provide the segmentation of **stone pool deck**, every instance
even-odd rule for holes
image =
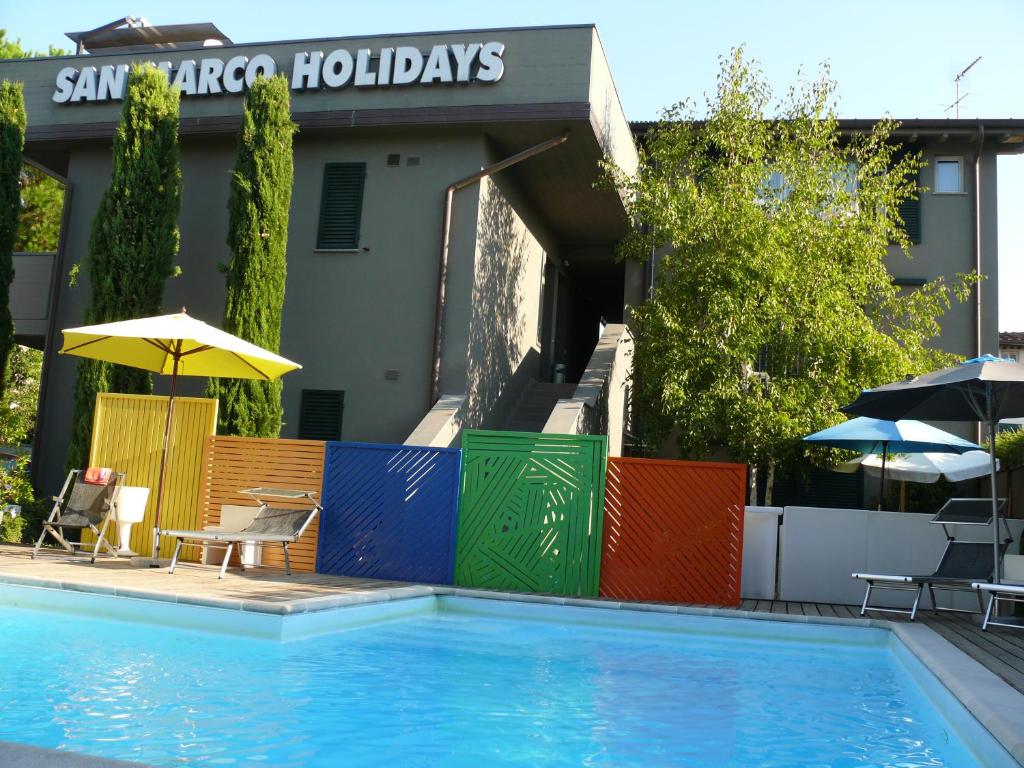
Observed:
[[[396,600],[441,594],[607,608],[797,622],[876,626],[891,629],[1000,742],[1024,766],[1024,631],[998,627],[983,633],[975,616],[921,611],[915,624],[898,614],[870,613],[868,617],[859,617],[859,606],[746,600],[736,607],[621,602],[607,599],[583,599],[508,593],[304,573],[287,574],[273,569],[229,570],[223,580],[218,579],[219,567],[182,563],[173,575],[164,568],[139,568],[124,560],[102,559],[92,566],[86,558],[69,556],[56,550],[45,551],[32,561],[30,547],[0,544],[0,583],[45,587],[261,613],[284,615],[311,612],[354,604]]]

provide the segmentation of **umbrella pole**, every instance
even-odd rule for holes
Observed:
[[[883,442],[883,451],[881,473],[879,491],[879,501],[878,510],[882,509],[884,493],[884,486],[888,447],[888,441]]]
[[[999,531],[999,518],[997,494],[997,476],[995,450],[996,420],[990,420],[988,424],[989,430],[990,476],[990,481],[993,529],[994,583],[1001,584],[1001,573]]]
[[[163,444],[159,477],[153,534],[153,545],[151,567],[159,567],[159,543],[165,482],[169,455],[169,442],[178,368],[179,358],[175,356],[172,374],[168,406],[163,439]]]
[[[906,481],[901,479],[900,484],[899,509],[900,513],[905,511],[906,495]]]

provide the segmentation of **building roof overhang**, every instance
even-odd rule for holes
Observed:
[[[949,140],[975,143],[981,135],[987,146],[991,146],[998,154],[1024,154],[1024,119],[1010,118],[976,119],[942,119],[912,118],[908,119],[896,119],[897,126],[893,132],[894,137],[912,142],[924,140],[944,141]],[[879,121],[878,117],[862,119],[840,119],[838,123],[840,131],[845,134],[863,133],[872,130]],[[646,134],[660,124],[659,121],[634,121],[629,124],[634,134],[641,142]]]

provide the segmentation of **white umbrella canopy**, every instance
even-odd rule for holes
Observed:
[[[988,453],[981,449],[960,454],[938,453],[924,453],[903,455],[888,459],[885,465],[885,470],[888,477],[895,480],[923,483],[935,483],[944,478],[951,483],[970,479],[988,476],[990,472],[990,458]],[[874,476],[880,474],[882,466],[882,458],[876,454],[869,454],[859,464]]]

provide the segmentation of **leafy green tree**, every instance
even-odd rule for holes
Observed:
[[[37,414],[38,396],[41,377],[42,351],[19,345],[14,345],[7,366],[3,392],[0,396],[0,444],[11,445],[22,445],[32,442]]]
[[[6,29],[0,29],[0,59],[8,59],[43,56],[60,56],[69,54],[67,50],[50,45],[46,52],[37,51],[25,48],[21,44],[20,39],[13,39],[8,38]]]
[[[900,202],[915,195],[920,156],[902,152],[891,136],[896,125],[883,119],[869,132],[848,137],[840,134],[834,108],[835,87],[826,70],[820,78],[794,86],[776,105],[762,74],[738,49],[723,61],[715,95],[707,97],[706,115],[698,119],[692,103],[674,105],[645,140],[638,172],[630,178],[610,167],[608,180],[626,188],[630,217],[640,224],[621,243],[621,255],[641,260],[660,252],[654,296],[634,310],[634,397],[649,441],[658,443],[674,432],[684,455],[698,458],[723,455],[756,466],[795,466],[806,454],[799,437],[844,420],[840,409],[864,388],[949,363],[949,356],[927,345],[940,331],[938,320],[953,298],[965,298],[973,277],[959,276],[951,282],[939,280],[907,294],[895,286],[885,264],[889,246],[896,243],[909,256],[909,243],[898,213]]]
[[[228,203],[231,262],[226,266],[227,287],[223,330],[276,353],[279,348],[282,309],[285,295],[287,234],[293,179],[292,141],[296,128],[291,119],[288,82],[283,76],[259,78],[247,93]],[[267,437],[278,437],[281,425],[281,382],[233,379],[210,379],[207,395],[219,399],[218,432],[222,434]]]
[[[21,168],[21,209],[13,250],[17,252],[44,252],[57,250],[63,201],[63,185],[57,180],[31,165],[23,164]],[[0,29],[0,58],[17,58],[66,55],[67,51],[52,46],[45,52],[24,49],[19,40],[9,40],[5,30]]]
[[[14,246],[14,252],[47,252],[56,251],[59,241],[64,188],[60,182],[39,169],[24,163],[21,170],[21,206],[17,231]]]
[[[114,137],[112,182],[101,198],[92,226],[86,263],[91,283],[91,302],[84,319],[88,325],[160,314],[166,279],[176,274],[174,263],[179,244],[178,220],[181,180],[178,143],[179,94],[156,67],[146,64],[134,66],[129,74],[120,121]],[[80,360],[75,390],[75,403],[68,466],[83,466],[87,458],[96,393],[103,391],[147,394],[152,392],[152,376],[147,371],[89,360]]]
[[[8,358],[14,345],[14,328],[9,306],[9,291],[14,278],[13,253],[20,208],[21,171],[26,122],[22,85],[4,80],[0,84],[0,373],[6,371]],[[0,376],[0,388],[6,380]]]

